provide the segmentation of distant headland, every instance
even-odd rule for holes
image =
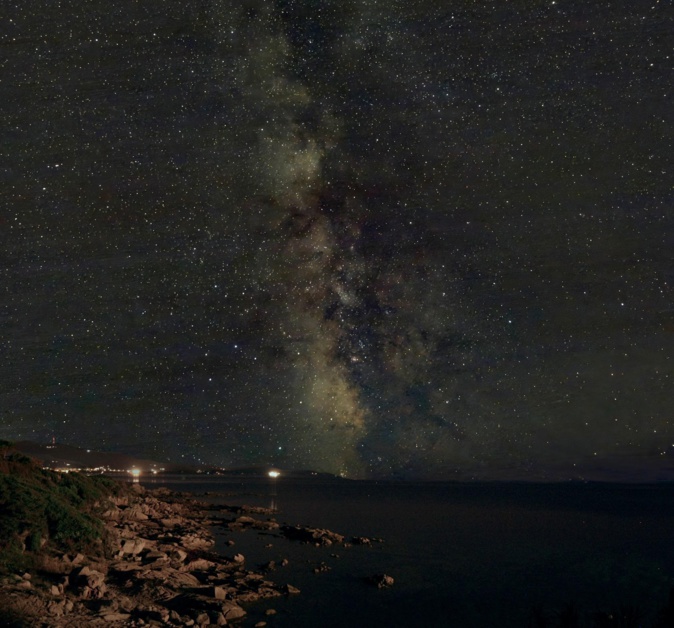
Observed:
[[[278,471],[283,477],[301,477],[323,479],[343,479],[330,473],[307,470],[282,469],[272,465],[261,465],[232,468],[223,468],[205,465],[189,465],[146,459],[115,452],[103,452],[57,443],[43,444],[30,441],[18,441],[13,443],[13,449],[36,460],[43,467],[62,472],[79,471],[87,473],[118,474],[137,474],[141,475],[158,474],[188,474],[238,476],[268,476],[271,471]]]

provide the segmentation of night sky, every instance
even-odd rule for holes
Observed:
[[[668,1],[268,0],[36,1],[7,4],[0,19],[0,438],[58,442],[179,462],[309,468],[357,477],[521,479],[674,479],[674,10]]]

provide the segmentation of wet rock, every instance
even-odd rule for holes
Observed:
[[[240,530],[250,528],[266,531],[279,529],[280,525],[275,521],[270,519],[266,521],[257,519],[245,515],[237,517],[233,522],[228,522],[228,527],[233,530]]]
[[[286,594],[292,595],[301,593],[300,589],[297,588],[292,585],[288,584],[286,584],[284,588]]]
[[[332,569],[326,563],[322,562],[319,566],[313,569],[313,573],[316,574],[324,573],[329,571]]]
[[[228,621],[240,618],[246,616],[246,611],[234,602],[226,602],[222,607],[222,613],[225,618]]]
[[[239,507],[239,511],[248,513],[257,514],[267,515],[271,516],[277,514],[275,510],[263,507],[257,506],[243,505]]]
[[[384,588],[388,588],[392,586],[395,582],[393,578],[385,574],[377,574],[367,578],[368,582],[373,585],[380,589]]]

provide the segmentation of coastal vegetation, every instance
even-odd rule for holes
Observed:
[[[300,590],[286,581],[285,568],[298,558],[291,545],[305,545],[326,561],[314,561],[313,573],[319,579],[339,565],[335,548],[361,556],[363,566],[379,554],[381,538],[341,535],[326,529],[277,522],[278,512],[258,506],[238,506],[197,501],[193,496],[160,488],[149,490],[138,484],[121,483],[103,476],[53,472],[42,468],[41,462],[20,453],[8,441],[0,441],[0,628],[31,628],[37,625],[52,628],[92,625],[101,620],[110,625],[224,625],[245,616],[248,610],[262,619],[262,607],[256,609],[251,603],[296,595]],[[523,625],[535,628],[671,628],[674,624],[674,588],[668,599],[652,587],[642,602],[607,605],[596,601],[538,606],[527,616],[528,601],[515,602],[501,626]],[[253,570],[240,550],[228,550],[245,535],[249,538],[258,533],[271,558]],[[379,572],[371,577],[354,581],[354,585],[397,590],[404,586],[404,575],[392,577]],[[228,538],[225,551],[214,552],[213,528]],[[277,548],[288,555],[278,561]],[[623,556],[621,562],[627,564],[630,556]],[[283,609],[284,601],[273,602]],[[359,554],[358,546],[368,552]]]
[[[0,440],[0,573],[14,572],[31,567],[42,552],[57,550],[75,552],[102,553],[104,549],[105,526],[97,515],[105,499],[124,490],[121,484],[102,476],[88,476],[77,473],[59,473],[43,469],[39,462],[13,450],[12,443]]]

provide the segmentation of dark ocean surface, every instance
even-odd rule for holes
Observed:
[[[268,478],[205,478],[197,482],[188,477],[147,480],[147,487],[162,485],[193,493],[217,492],[206,499],[235,505],[246,504],[278,508],[278,522],[324,527],[346,535],[381,537],[386,542],[369,546],[317,548],[253,531],[231,532],[216,528],[217,550],[226,555],[242,552],[250,569],[270,560],[288,559],[290,564],[269,573],[270,579],[300,587],[301,595],[249,605],[245,626],[264,619],[270,627],[413,626],[450,626],[455,627],[528,626],[535,614],[547,616],[550,626],[559,626],[559,616],[572,606],[581,618],[580,626],[594,626],[594,613],[638,612],[643,618],[639,625],[650,626],[658,611],[666,605],[674,574],[674,485],[485,483],[391,483],[280,477],[274,487]],[[384,572],[396,579],[393,588],[381,591],[365,582],[365,577]],[[316,575],[312,570],[324,561],[331,569]],[[265,618],[265,609],[274,608],[278,614]],[[230,537],[236,545],[225,545]]]

